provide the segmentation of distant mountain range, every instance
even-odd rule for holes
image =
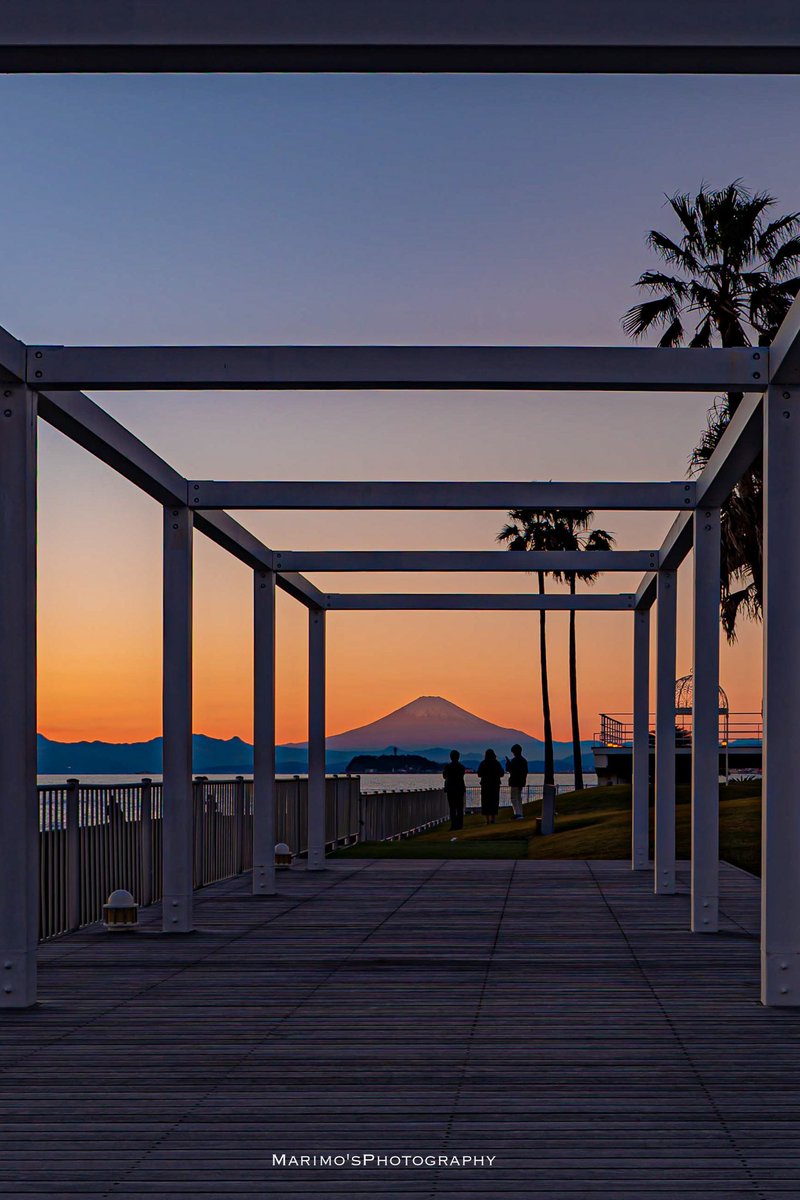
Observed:
[[[445,761],[451,748],[458,748],[468,766],[478,761],[486,748],[491,747],[501,756],[509,753],[511,744],[519,741],[534,773],[543,769],[543,743],[525,732],[495,725],[441,697],[421,697],[368,724],[327,738],[327,768],[332,771],[343,771],[354,755],[361,753],[416,753],[437,761]],[[163,740],[159,737],[144,742],[126,743],[90,742],[62,743],[38,735],[38,769],[40,774],[65,775],[125,774],[144,775],[161,773]],[[253,746],[237,737],[225,740],[198,734],[193,735],[193,771],[197,774],[246,774],[253,771]],[[295,743],[276,748],[277,771],[284,774],[303,773],[307,768],[307,743]],[[571,771],[573,766],[571,743],[555,743],[556,770]],[[592,769],[591,742],[582,742],[584,766]]]

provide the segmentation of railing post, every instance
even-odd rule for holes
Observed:
[[[800,624],[797,611],[800,594],[800,556],[797,544],[797,526],[800,509],[800,388],[770,387],[765,397],[764,490],[764,700],[761,917],[761,1001],[768,1006],[800,1006],[800,829],[796,790],[800,708]]]
[[[325,610],[309,608],[309,685],[308,765],[308,870],[323,870],[325,862],[326,832],[325,720],[326,712],[325,677]]]
[[[706,508],[694,512],[693,642],[692,782],[691,813],[691,928],[693,932],[717,932],[719,927],[719,688],[720,509]]]
[[[273,895],[276,891],[275,855],[276,833],[275,722],[275,572],[255,571],[254,576],[254,767],[253,790],[253,856],[252,891],[254,895]]]
[[[35,394],[23,387],[3,387],[0,405],[0,681],[0,916],[0,1008],[26,1008],[36,1003],[36,962],[39,926],[39,807],[37,785],[36,696],[36,511],[37,407]]]
[[[81,873],[79,780],[75,778],[67,779],[66,804],[66,853],[67,875],[67,929],[76,930],[80,927],[81,907]]]
[[[650,665],[650,609],[634,611],[633,682],[633,743],[631,865],[634,870],[647,869],[650,864],[649,846],[650,842],[650,740],[649,717]]]
[[[144,907],[152,903],[153,893],[153,849],[152,794],[152,778],[146,777],[141,780],[140,848],[141,875],[139,904]]]
[[[167,932],[188,932],[192,930],[193,862],[192,715],[192,513],[187,507],[164,507],[163,615],[163,930]]]
[[[244,859],[244,838],[245,834],[244,825],[245,793],[245,785],[244,776],[237,774],[235,793],[235,823],[236,849],[236,875],[242,874]]]
[[[659,571],[657,590],[656,685],[655,823],[655,845],[654,870],[655,892],[661,894],[672,894],[676,891],[675,845],[675,770],[676,736],[675,716],[676,632],[677,611],[676,606],[677,582],[675,571]]]

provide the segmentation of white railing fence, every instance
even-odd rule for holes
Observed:
[[[128,889],[141,906],[161,899],[162,784],[148,779],[120,785],[83,784],[75,778],[62,784],[39,786],[40,844],[40,940],[51,938],[101,920],[103,904],[114,889]],[[449,812],[443,790],[360,795],[360,778],[351,776],[326,779],[326,848],[330,850],[362,840],[385,840],[414,833],[442,822]],[[212,780],[199,776],[194,779],[194,886],[198,888],[252,869],[252,781],[246,779]],[[307,778],[276,780],[275,842],[286,842],[295,856],[307,851]]]

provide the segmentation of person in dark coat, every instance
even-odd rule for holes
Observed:
[[[450,810],[451,823],[450,830],[459,830],[463,828],[465,800],[465,767],[460,761],[460,752],[453,749],[450,753],[450,762],[444,766],[442,773],[444,780],[444,787]]]
[[[526,786],[528,771],[528,762],[522,755],[522,748],[518,743],[511,747],[513,757],[510,759],[506,758],[506,767],[508,771],[508,782],[510,790],[510,797],[515,820],[524,819],[522,795]]]
[[[484,758],[478,768],[477,773],[480,779],[481,793],[481,811],[486,818],[486,824],[494,824],[499,809],[500,787],[500,782],[505,773],[493,749],[487,749]]]

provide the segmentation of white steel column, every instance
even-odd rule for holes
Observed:
[[[633,744],[631,865],[634,870],[646,869],[650,866],[649,843],[649,811],[650,745],[649,722],[650,660],[650,609],[642,609],[634,613],[633,683]]]
[[[254,895],[271,895],[275,893],[275,762],[275,572],[257,570],[254,574],[254,770],[253,793],[253,858],[252,891]]]
[[[163,926],[165,933],[192,931],[193,861],[192,705],[192,513],[187,507],[165,507],[164,512],[163,626]]]
[[[659,571],[657,589],[656,691],[655,817],[655,839],[654,874],[655,892],[663,894],[672,894],[676,890],[675,867],[675,758],[676,738],[675,715],[676,651],[676,608],[677,580],[675,571]]]
[[[769,387],[765,402],[764,480],[764,710],[762,848],[761,999],[767,1005],[800,1006],[800,812],[797,793],[798,733],[800,726],[800,622],[797,615],[800,592],[800,556],[797,543],[800,508],[800,389]]]
[[[326,803],[325,744],[326,690],[325,673],[325,610],[309,608],[309,685],[308,765],[308,870],[319,870],[325,866],[325,817]]]
[[[39,909],[39,819],[36,783],[36,485],[37,414],[35,394],[21,387],[4,387],[0,415],[0,1008],[26,1008],[36,1003],[36,967]]]
[[[720,509],[715,508],[695,510],[694,519],[692,770],[691,789],[691,929],[695,932],[717,932],[719,927],[719,698]]]

